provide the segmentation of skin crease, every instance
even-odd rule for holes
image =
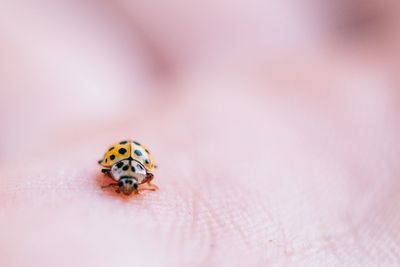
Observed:
[[[388,1],[370,2],[385,12],[378,24],[359,32],[351,19],[339,18],[332,8],[305,0],[304,5],[319,8],[319,13],[310,13],[279,1],[231,6],[224,0],[216,7],[210,1],[205,6],[172,1],[167,12],[161,12],[146,1],[120,2],[13,2],[2,4],[0,19],[0,57],[4,59],[0,63],[0,123],[0,257],[2,266],[335,266],[400,266],[400,237],[399,164],[400,146],[398,73],[399,5]],[[128,138],[134,138],[148,146],[158,166],[154,181],[161,190],[128,197],[99,187],[112,181],[100,172],[97,162],[110,144]],[[200,23],[206,13],[212,26]],[[363,12],[350,11],[346,16],[362,16]],[[312,18],[319,22],[320,29],[312,29]],[[272,17],[257,13],[259,9],[270,12]],[[253,27],[259,23],[267,27]]]

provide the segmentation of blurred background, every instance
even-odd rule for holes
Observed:
[[[2,161],[21,157],[20,149],[24,149],[25,155],[41,153],[44,147],[74,138],[70,134],[89,124],[97,129],[81,130],[92,137],[107,129],[112,130],[112,122],[128,114],[133,120],[144,116],[140,113],[147,112],[149,117],[143,123],[150,123],[161,117],[160,113],[176,106],[182,94],[191,97],[192,91],[212,99],[215,91],[225,90],[219,104],[229,98],[234,86],[247,93],[252,90],[264,91],[261,98],[268,99],[270,94],[289,97],[293,100],[304,97],[323,107],[341,97],[343,113],[349,115],[356,111],[351,101],[365,102],[372,98],[384,105],[386,101],[398,103],[397,85],[399,54],[399,4],[395,1],[353,0],[349,1],[305,0],[293,2],[287,1],[185,1],[152,2],[138,1],[3,1],[0,12],[1,48],[1,133]],[[17,142],[28,137],[29,142]],[[211,87],[209,96],[204,91]],[[149,109],[142,112],[138,109]]]
[[[400,2],[393,0],[277,0],[149,1],[139,0],[95,1],[3,0],[0,4],[0,196],[2,238],[0,247],[7,266],[28,266],[31,259],[42,261],[42,266],[53,266],[64,257],[78,261],[65,266],[85,262],[87,266],[105,266],[110,262],[123,267],[124,260],[116,255],[108,255],[104,247],[92,246],[101,231],[104,242],[129,243],[138,262],[151,259],[152,266],[167,266],[156,259],[166,259],[170,266],[222,266],[228,254],[230,266],[288,266],[292,263],[308,266],[399,266],[399,191],[400,33]],[[151,149],[160,168],[157,183],[163,191],[146,195],[135,202],[114,202],[100,193],[97,162],[108,145],[126,138],[134,138],[144,143]],[[163,221],[163,226],[149,225],[138,238],[136,231],[105,233],[91,224],[96,221],[102,229],[124,224],[127,218],[135,225],[136,217],[125,210],[110,217],[111,210],[128,206],[130,210],[154,221]],[[89,250],[85,255],[55,249],[59,244]],[[50,257],[38,259],[39,246],[46,247]],[[75,229],[67,231],[71,238],[57,237],[62,229]],[[90,229],[87,233],[79,230],[78,224]],[[177,226],[184,230],[166,234]],[[47,223],[37,223],[38,218],[48,219]],[[157,251],[159,257],[153,257],[149,250]],[[131,253],[126,245],[121,251]],[[241,247],[240,252],[226,253]],[[90,219],[78,214],[90,214]]]

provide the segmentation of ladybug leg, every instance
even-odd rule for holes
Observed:
[[[106,175],[110,177],[111,177],[111,173],[110,169],[102,169],[101,171]]]
[[[107,188],[118,187],[118,183],[110,183],[110,184],[102,186],[100,187],[103,189]]]
[[[145,188],[140,188],[140,191],[147,190],[154,191],[158,190],[158,186],[155,186],[157,185],[151,183],[152,179],[153,179],[154,175],[150,173],[148,173],[146,177],[145,181],[143,181],[143,185],[145,182],[147,185],[147,187]]]
[[[155,191],[159,189],[158,188],[156,185],[152,184],[147,184],[147,187],[143,188],[139,188],[138,191],[138,192],[147,190],[151,191]]]

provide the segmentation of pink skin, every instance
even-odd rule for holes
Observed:
[[[400,264],[400,167],[400,146],[398,72],[399,16],[393,16],[381,33],[365,33],[364,39],[349,40],[335,23],[321,23],[325,28],[315,33],[301,11],[293,13],[289,4],[279,7],[280,0],[262,7],[274,15],[295,20],[283,25],[287,40],[276,32],[280,22],[257,12],[261,7],[240,5],[228,9],[225,1],[215,10],[210,4],[200,7],[175,1],[170,3],[170,12],[160,11],[146,1],[134,1],[135,5],[92,2],[84,6],[76,2],[36,4],[14,1],[0,10],[0,53],[0,85],[0,124],[0,252],[1,266],[334,266],[396,266]],[[150,148],[158,165],[154,181],[161,189],[128,197],[100,187],[113,181],[101,174],[97,161],[111,143],[127,138],[136,138]],[[261,34],[253,24],[256,16],[272,30]],[[311,36],[300,51],[286,42],[302,43],[302,36]],[[212,10],[206,23],[216,23],[216,27],[200,24],[207,10]],[[178,7],[188,10],[184,15]]]

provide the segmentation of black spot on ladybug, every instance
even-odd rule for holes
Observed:
[[[126,164],[122,169],[125,171],[127,171],[129,168],[128,164],[127,166]]]
[[[132,173],[133,172],[135,172],[136,171],[134,166],[131,166]]]
[[[120,148],[118,151],[119,153],[123,155],[124,154],[128,151],[124,148]]]
[[[108,151],[110,151],[114,149],[114,147],[111,147],[111,149],[110,147]]]
[[[122,142],[118,143],[122,145],[127,144],[127,141],[120,141]]]
[[[106,158],[105,160],[106,164],[108,162],[108,158]]]
[[[144,162],[147,164],[149,164],[151,162],[147,159],[146,158]]]
[[[120,162],[115,165],[119,168],[120,168],[124,165],[123,162]]]
[[[113,155],[110,155],[110,159],[113,160],[115,159],[115,155],[111,154]]]
[[[123,185],[123,181],[119,181],[118,184],[119,187],[122,187]]]
[[[142,154],[143,153],[139,150],[135,150],[134,152],[137,156],[141,156]]]
[[[138,184],[136,183],[133,185],[134,189],[138,189]]]
[[[133,141],[133,143],[139,146],[141,145],[139,142],[135,141]]]
[[[142,166],[138,164],[137,167],[138,169],[143,170],[143,167]]]

